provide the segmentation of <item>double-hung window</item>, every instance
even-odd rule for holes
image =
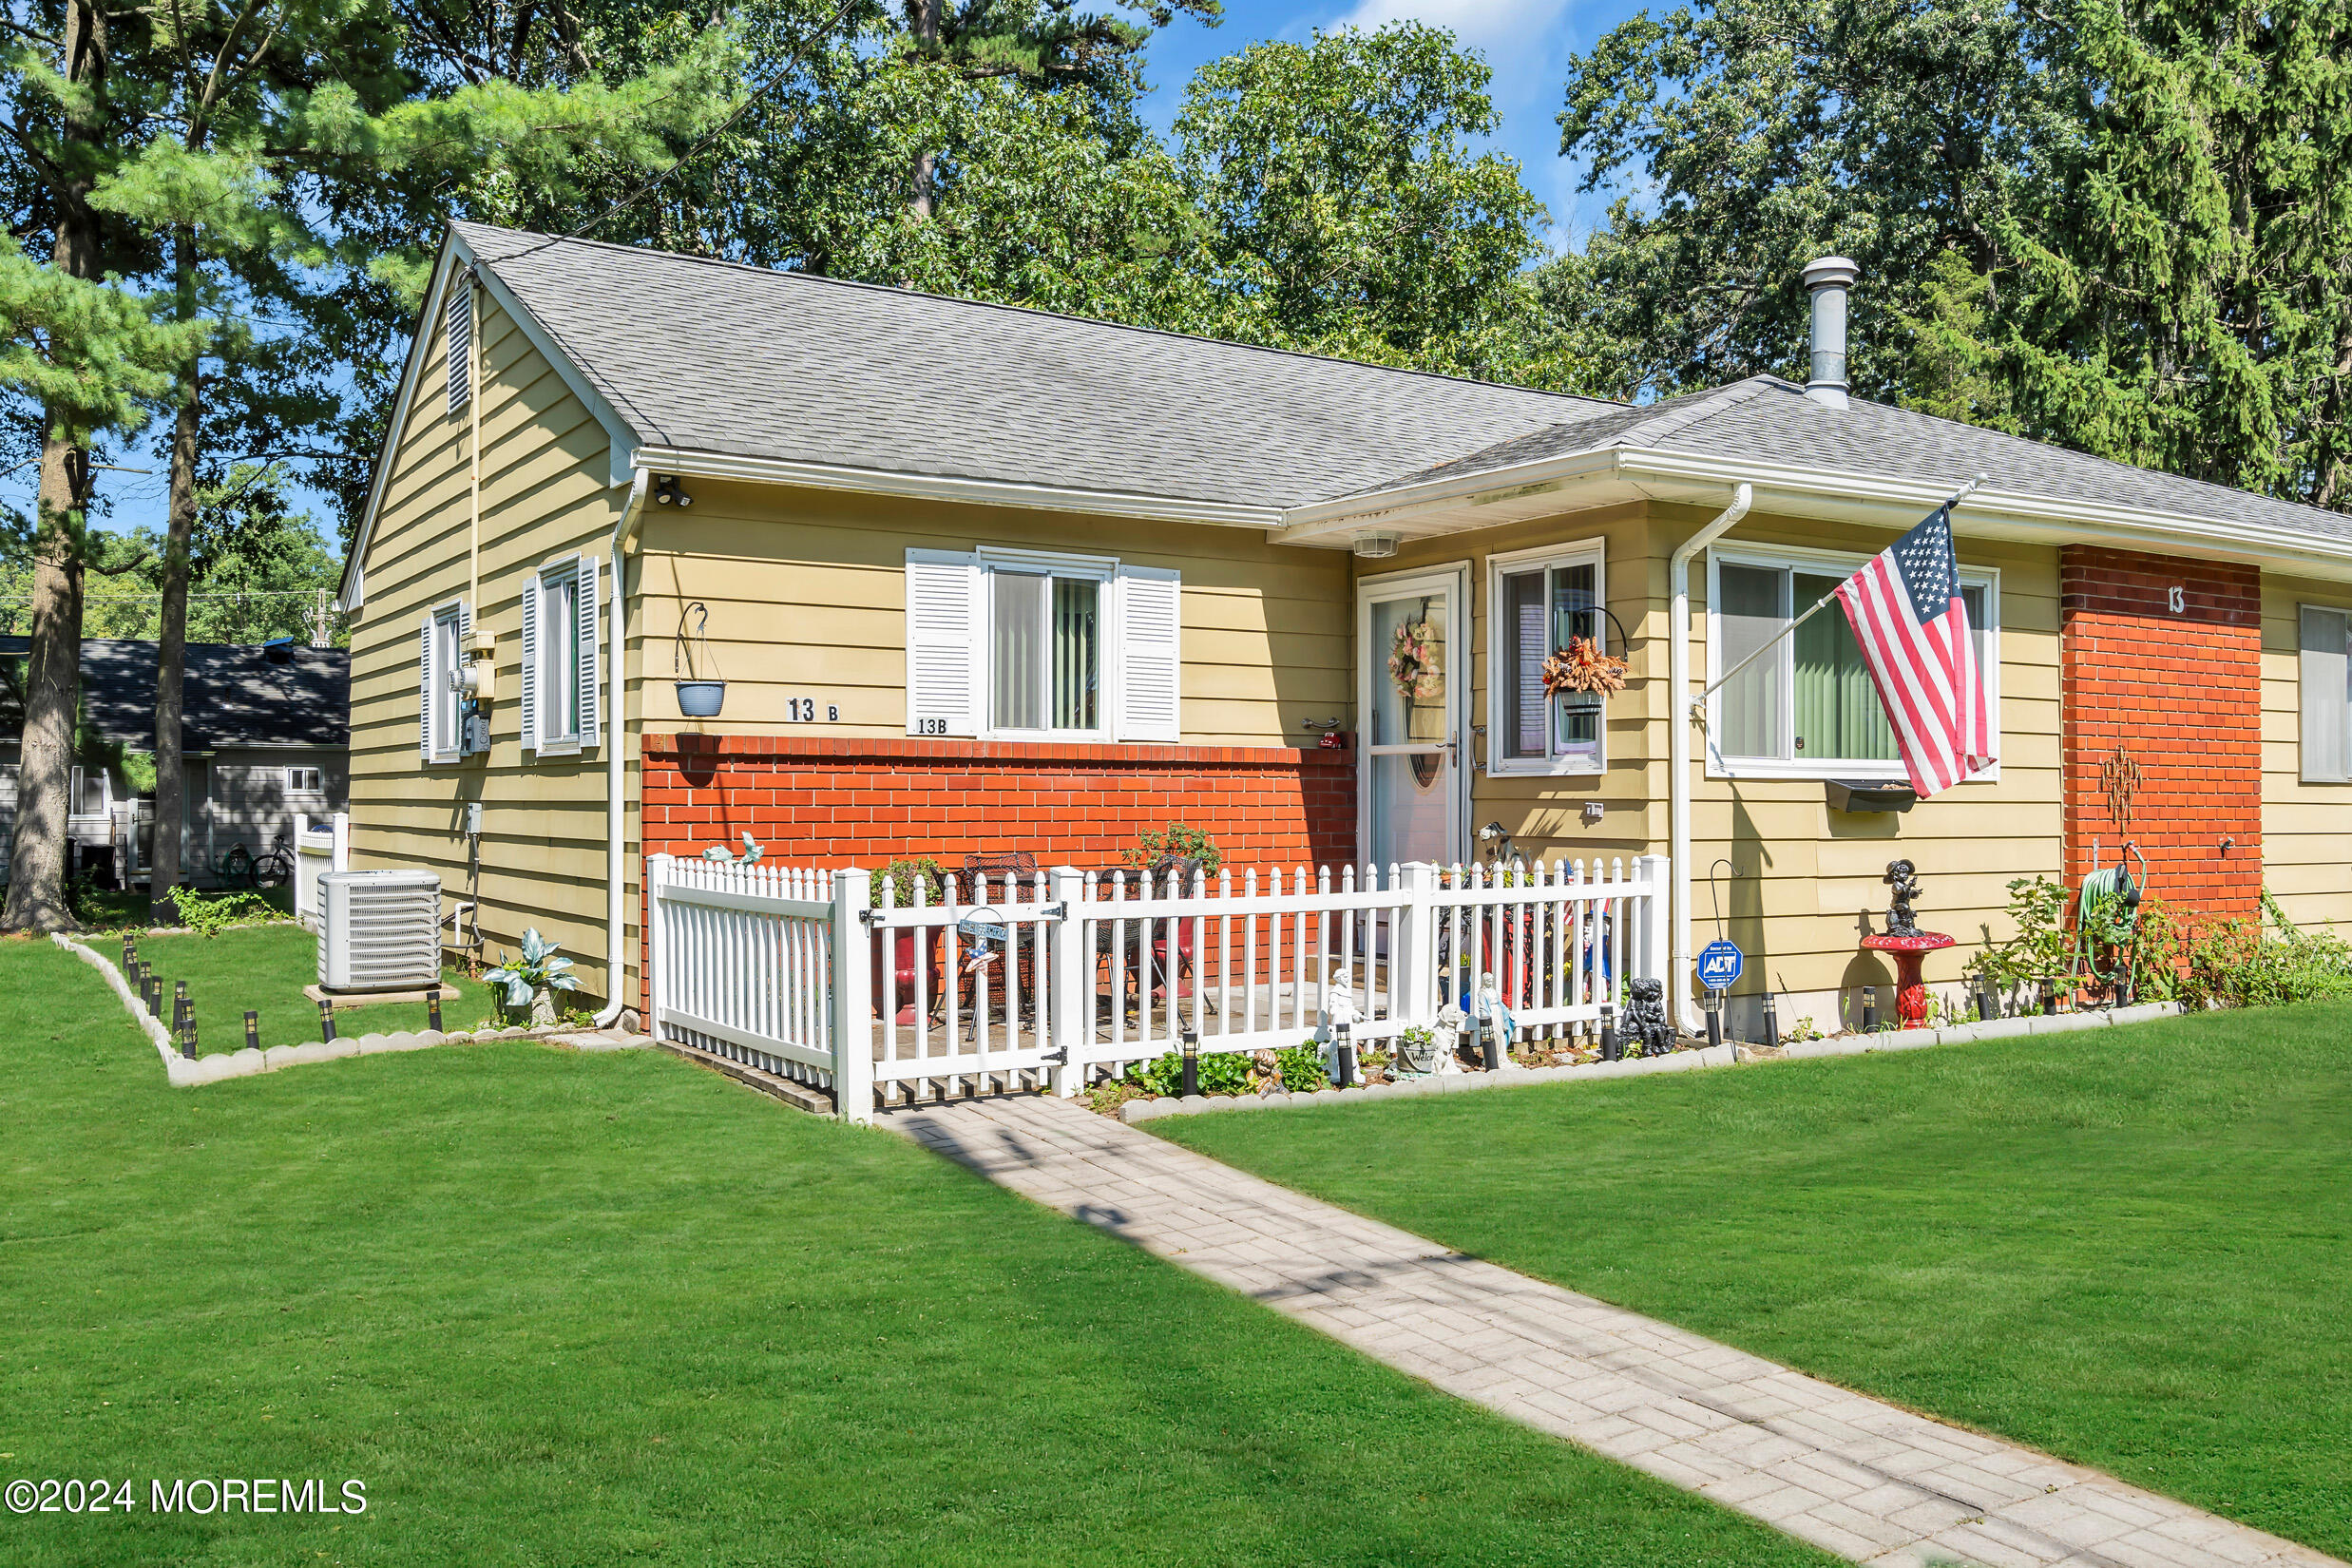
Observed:
[[[1489,773],[1494,774],[1597,773],[1605,764],[1605,698],[1597,693],[1546,692],[1543,675],[1546,660],[1579,638],[1609,654],[1601,545],[1496,557],[1490,563],[1489,598],[1494,662],[1489,681]]]
[[[425,616],[420,630],[419,710],[420,760],[430,763],[457,761],[463,742],[461,696],[455,686],[470,619],[467,605],[460,600],[439,605]]]
[[[1710,682],[1764,647],[1769,650],[1718,689],[1710,700],[1709,770],[1717,776],[1899,778],[1905,776],[1892,729],[1841,605],[1831,603],[1783,638],[1790,621],[1831,592],[1869,559],[1808,551],[1719,549],[1711,552],[1708,627]],[[1962,566],[1960,586],[1998,754],[1998,574]]]
[[[1180,737],[1180,581],[1176,571],[1125,564],[1115,559],[985,547],[971,552],[907,551],[908,728],[909,735],[1037,740],[1174,740]]]
[[[2342,609],[2304,604],[2300,612],[2300,777],[2304,782],[2352,782],[2352,615]]]
[[[566,755],[596,745],[600,637],[598,605],[599,564],[591,558],[571,555],[545,564],[526,579],[522,592],[523,664],[520,705],[525,749],[543,756]]]

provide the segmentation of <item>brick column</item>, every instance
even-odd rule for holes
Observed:
[[[2061,555],[2061,679],[2065,881],[2078,887],[2098,840],[2110,867],[2123,840],[2134,842],[2150,860],[2153,894],[2178,909],[2216,915],[2252,915],[2262,883],[2260,709],[2260,573],[2255,567],[2085,546],[2066,546]],[[2111,812],[2108,768],[2121,748],[2138,774],[2124,822]]]

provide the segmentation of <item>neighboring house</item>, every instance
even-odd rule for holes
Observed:
[[[2010,879],[2083,870],[2128,836],[2149,853],[2158,895],[2200,912],[2249,913],[2266,883],[2304,923],[2350,917],[2352,519],[1845,397],[1841,269],[1816,269],[1825,326],[1811,388],[1762,377],[1642,408],[1597,402],[621,247],[458,225],[444,244],[342,593],[354,617],[354,851],[358,863],[430,865],[462,887],[477,804],[483,918],[497,942],[537,924],[581,956],[584,987],[608,991],[608,921],[636,950],[641,857],[755,837],[774,862],[875,865],[900,854],[1028,849],[1044,864],[1112,865],[1139,831],[1178,820],[1211,831],[1238,865],[1471,858],[1489,820],[1546,858],[1675,853],[1685,929],[1736,939],[1750,955],[1741,994],[1770,987],[1823,1023],[1887,972],[1854,945],[1879,925],[1889,859],[1918,863],[1925,923],[1972,944],[2001,933]],[[1840,618],[1821,616],[1685,722],[1699,688],[1979,472],[1954,528],[1998,720],[1998,767],[1903,814],[1835,810],[1832,783],[1898,779],[1891,738]],[[1606,699],[1543,697],[1541,658],[1569,635],[1592,635],[1631,660],[1629,687]],[[1389,673],[1393,640],[1424,626],[1444,677],[1406,702]],[[683,718],[673,673],[726,678],[717,717]],[[452,676],[477,661],[491,673],[474,730]],[[1674,689],[1675,600],[1687,583],[1689,681]],[[1931,980],[1954,980],[1967,948],[1931,961]]]
[[[349,793],[348,736],[350,657],[346,650],[277,644],[187,644],[183,691],[183,880],[205,889],[219,884],[214,870],[238,843],[257,857],[292,833],[294,813],[320,814],[345,810]],[[69,801],[70,870],[118,887],[144,882],[150,870],[154,809],[152,785],[157,644],[143,641],[85,639],[82,645],[82,725]],[[21,682],[28,638],[0,639],[0,866],[12,837],[22,725]]]

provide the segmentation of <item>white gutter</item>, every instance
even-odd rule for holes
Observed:
[[[1691,732],[1700,716],[1685,709],[1690,701],[1690,618],[1689,581],[1691,561],[1743,519],[1753,501],[1750,484],[1740,482],[1731,504],[1673,552],[1670,566],[1670,862],[1673,880],[1673,949],[1668,988],[1678,1028],[1685,1034],[1697,1035],[1705,1028],[1691,984],[1693,960],[1692,925]]]
[[[608,1003],[593,1021],[596,1029],[611,1027],[629,1003],[624,984],[628,966],[623,951],[626,923],[626,838],[625,774],[627,735],[624,677],[626,603],[623,551],[643,506],[651,476],[648,469],[636,468],[627,499],[612,532],[609,558],[612,580],[612,604],[609,619],[605,748],[607,774],[607,906],[606,958]]]

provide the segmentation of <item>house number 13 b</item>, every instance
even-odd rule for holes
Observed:
[[[818,705],[813,698],[788,698],[788,719],[794,722],[814,722],[818,716]],[[823,710],[827,722],[838,722],[838,705],[827,704]]]

